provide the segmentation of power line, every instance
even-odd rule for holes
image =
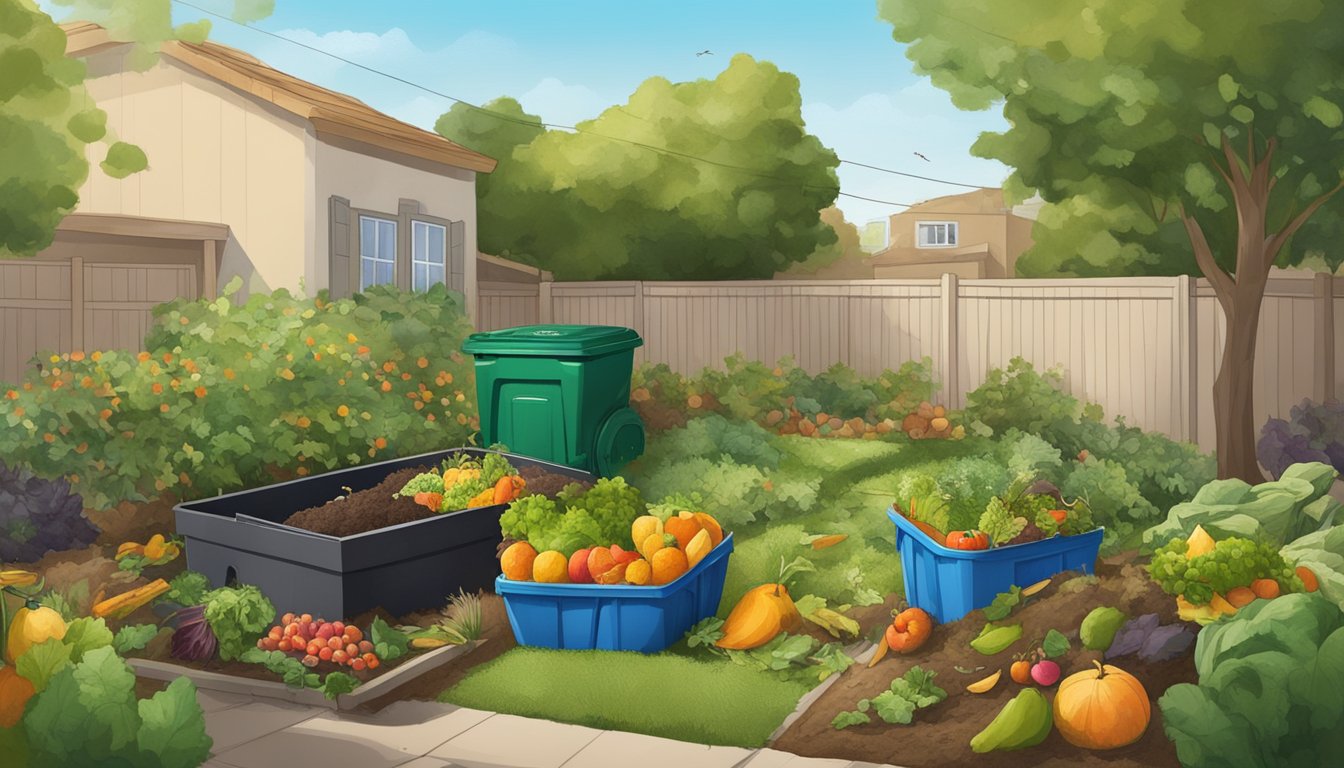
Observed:
[[[528,126],[563,130],[627,144],[663,154],[751,174],[757,177],[778,182],[785,186],[799,185],[803,188],[832,192],[836,195],[881,204],[907,208],[919,205],[857,195],[834,188],[802,183],[745,167],[624,138],[563,124],[526,120],[482,107],[462,99],[388,72],[371,67],[331,52],[232,18],[184,0],[171,0],[176,4],[193,9],[201,13],[336,60],[353,67],[462,105],[500,120]],[[895,175],[974,189],[996,189],[909,173],[840,158],[839,162]],[[932,215],[951,215],[955,212],[920,211]],[[645,120],[617,106],[618,111],[636,119]]]

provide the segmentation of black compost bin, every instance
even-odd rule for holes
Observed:
[[[461,453],[478,458],[490,451],[472,448],[459,448],[350,468],[175,506],[176,531],[186,539],[187,568],[203,573],[215,588],[233,582],[256,585],[274,604],[278,614],[288,611],[310,613],[331,620],[350,618],[379,605],[395,615],[443,606],[451,594],[490,587],[499,572],[496,550],[501,538],[499,519],[507,505],[500,504],[454,512],[346,537],[318,534],[282,524],[296,511],[323,504],[345,492],[371,489],[396,471],[417,466],[435,466]],[[514,468],[534,467],[593,483],[594,475],[568,467],[505,453]]]

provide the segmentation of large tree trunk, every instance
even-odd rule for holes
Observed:
[[[1263,295],[1263,282],[1258,292],[1245,290],[1246,286],[1239,286],[1225,312],[1226,326],[1225,344],[1219,369],[1213,388],[1218,474],[1220,478],[1238,478],[1252,484],[1263,482],[1264,478],[1256,456],[1256,425],[1253,394],[1255,356],[1258,324]]]
[[[1245,157],[1240,159],[1225,134],[1221,147],[1227,166],[1210,161],[1231,192],[1238,222],[1235,270],[1231,275],[1218,264],[1198,221],[1182,207],[1181,218],[1191,242],[1197,263],[1212,285],[1226,320],[1226,337],[1221,364],[1213,387],[1218,475],[1219,479],[1238,478],[1255,485],[1265,479],[1256,457],[1256,429],[1253,390],[1258,323],[1269,272],[1285,242],[1336,192],[1344,186],[1344,181],[1311,202],[1274,235],[1268,235],[1267,215],[1270,195],[1276,183],[1272,163],[1277,141],[1273,136],[1267,140],[1264,153],[1258,157],[1249,131]]]

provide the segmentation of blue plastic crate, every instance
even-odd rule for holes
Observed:
[[[663,650],[682,638],[694,624],[715,614],[722,596],[730,554],[734,546],[730,533],[710,553],[685,574],[666,585],[652,586],[540,583],[496,578],[495,592],[503,598],[516,641],[521,645],[561,649],[599,649],[655,653]]]
[[[896,527],[896,548],[900,556],[907,604],[925,610],[939,623],[954,621],[974,610],[988,606],[997,594],[1008,591],[1012,585],[1027,586],[1066,571],[1093,573],[1104,531],[1100,528],[1080,535],[1054,537],[1038,541],[971,551],[951,549],[935,541],[893,508],[887,512]]]

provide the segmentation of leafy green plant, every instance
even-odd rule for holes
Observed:
[[[194,768],[206,761],[213,743],[205,731],[204,716],[196,700],[196,687],[186,678],[178,678],[153,697],[136,701],[134,673],[110,646],[89,650],[79,662],[60,669],[30,703],[21,722],[31,765],[111,765],[156,766],[160,768]]]
[[[470,329],[460,297],[438,286],[425,293],[404,294],[381,285],[351,299],[301,298],[282,290],[254,294],[240,306],[231,299],[239,284],[233,282],[217,300],[177,301],[158,307],[142,354],[117,351],[77,352],[51,356],[41,370],[32,370],[21,383],[0,393],[0,454],[43,477],[67,477],[72,488],[81,489],[85,505],[102,510],[125,500],[196,498],[292,477],[466,443],[477,425],[471,362],[456,350]]]
[[[936,672],[914,665],[901,677],[894,679],[887,690],[883,691],[871,699],[859,700],[857,711],[842,712],[832,721],[832,726],[837,729],[872,722],[867,713],[871,710],[887,723],[907,725],[911,723],[917,710],[932,706],[946,699],[947,692],[933,683]]]
[[[1269,578],[1278,582],[1282,592],[1302,592],[1303,586],[1291,567],[1280,554],[1276,545],[1235,537],[1230,537],[1217,541],[1212,551],[1192,558],[1187,557],[1187,541],[1176,538],[1156,551],[1147,567],[1149,575],[1166,593],[1184,598],[1196,606],[1209,603],[1214,593],[1225,595],[1232,588],[1246,586],[1256,579]]]
[[[410,641],[407,635],[386,623],[381,617],[375,617],[370,627],[369,639],[374,645],[374,652],[381,661],[388,662],[398,659],[407,653]]]
[[[567,486],[554,499],[538,494],[527,495],[511,503],[500,518],[500,528],[504,536],[517,540],[527,541],[538,551],[557,550],[568,556],[582,548],[616,543],[633,550],[630,529],[635,518],[645,513],[646,507],[639,490],[620,477],[599,479],[592,487],[585,490],[576,485]]]
[[[210,589],[209,580],[203,573],[188,570],[176,575],[169,583],[169,591],[162,595],[160,600],[184,606],[199,605],[203,603],[205,595]]]
[[[218,642],[218,654],[222,660],[227,661],[239,658],[268,628],[275,617],[275,610],[271,602],[255,586],[246,585],[238,587],[224,587],[205,594],[203,600],[205,607],[205,618]]]
[[[1227,755],[1244,755],[1255,765],[1327,765],[1344,745],[1344,709],[1338,693],[1344,685],[1344,616],[1339,607],[1315,594],[1294,594],[1251,603],[1232,617],[1201,629],[1194,654],[1200,683],[1173,685],[1159,699],[1165,733],[1174,743],[1182,765],[1199,768],[1228,765]]]
[[[116,631],[113,641],[113,646],[119,654],[124,655],[133,651],[143,649],[160,632],[160,627],[153,624],[125,625]]]

